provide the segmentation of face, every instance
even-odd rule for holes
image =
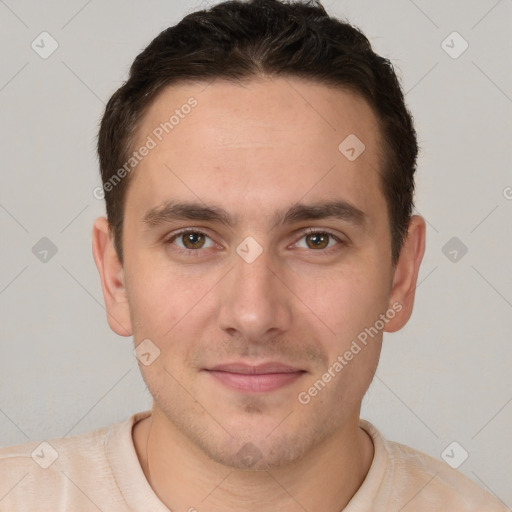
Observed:
[[[392,307],[394,270],[391,261],[391,240],[385,200],[380,186],[379,133],[376,118],[366,102],[352,93],[301,80],[280,78],[237,85],[221,81],[210,84],[186,84],[169,87],[153,103],[140,127],[138,148],[151,138],[155,144],[135,168],[127,193],[123,233],[124,262],[120,278],[126,299],[108,309],[130,327],[122,334],[133,333],[135,344],[150,347],[152,364],[139,364],[156,406],[173,429],[218,463],[244,468],[247,452],[257,452],[253,468],[275,467],[296,460],[358,417],[361,401],[374,373],[380,352],[383,325],[390,331],[402,306]],[[366,147],[358,157],[360,143],[337,147],[353,133]],[[167,134],[162,125],[178,108],[179,112]]]

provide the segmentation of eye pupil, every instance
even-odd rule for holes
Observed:
[[[190,249],[194,249],[201,248],[204,243],[204,236],[200,233],[191,232],[184,234],[182,239],[185,246]]]
[[[329,235],[325,233],[312,233],[314,234],[307,235],[308,245],[310,248],[314,248],[318,249],[319,248],[323,249],[324,248],[328,245],[329,241]],[[309,243],[312,242],[312,244]]]

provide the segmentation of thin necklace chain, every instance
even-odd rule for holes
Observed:
[[[146,456],[146,465],[148,481],[151,487],[153,488],[150,470],[149,459],[148,449],[149,443],[149,438],[151,433],[152,427],[152,419],[151,417],[150,424],[150,425],[147,437],[146,444],[146,450],[145,448]]]

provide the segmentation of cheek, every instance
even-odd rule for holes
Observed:
[[[367,265],[359,268],[355,266],[335,269],[322,275],[305,277],[298,276],[290,287],[308,308],[311,312],[311,326],[314,330],[328,333],[325,339],[330,353],[332,348],[338,350],[367,327],[371,326],[387,308],[388,292],[388,286],[387,279],[373,265]]]
[[[140,257],[129,261],[125,262],[127,277],[126,283],[132,319],[136,340],[142,337],[153,337],[160,339],[184,318],[192,308],[199,291],[193,280],[187,279],[172,271],[161,266],[147,258]]]

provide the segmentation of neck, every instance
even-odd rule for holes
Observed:
[[[231,512],[241,510],[262,512],[311,510],[329,512],[341,510],[345,507],[365,479],[373,458],[373,444],[368,434],[358,427],[359,411],[347,419],[339,431],[309,452],[301,459],[285,466],[261,471],[242,470],[225,466],[210,459],[195,445],[172,426],[162,412],[153,406],[152,415],[136,424],[133,430],[134,445],[142,468],[149,483],[161,501],[171,510]]]

